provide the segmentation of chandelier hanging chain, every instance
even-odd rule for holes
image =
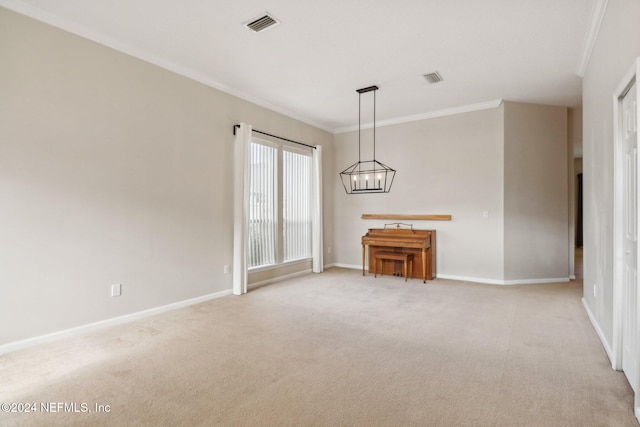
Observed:
[[[377,88],[372,90],[373,92],[373,160],[377,159],[376,158],[376,125],[375,127],[376,119],[376,96]],[[358,91],[359,93],[359,97],[358,132],[358,154],[359,166],[361,162],[361,101],[362,91]],[[360,172],[360,165],[358,169]]]
[[[374,90],[373,93],[374,102],[373,117],[373,159],[375,162],[376,156],[376,151],[375,153],[376,143],[376,129],[375,125],[376,119],[376,94],[377,90]]]
[[[361,156],[361,130],[360,132],[361,126],[361,93],[359,93],[359,115],[358,120],[359,118],[358,129],[358,169],[360,172]]]

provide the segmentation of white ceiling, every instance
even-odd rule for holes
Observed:
[[[45,0],[0,0],[1,5],[89,38],[330,131],[340,130],[358,124],[358,96],[355,89],[377,84],[377,121],[386,121],[500,99],[514,101],[577,107],[581,102],[581,79],[577,74],[586,50],[584,45],[595,0],[346,0]],[[243,25],[266,12],[280,20],[282,24],[255,34]],[[421,75],[438,70],[445,82],[428,85]]]

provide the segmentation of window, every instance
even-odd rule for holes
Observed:
[[[310,153],[260,140],[252,140],[250,156],[251,157],[248,244],[248,265],[250,269],[310,258],[311,254],[311,192],[312,162]]]
[[[252,143],[250,157],[251,166],[250,177],[249,222],[248,232],[249,242],[248,267],[251,268],[266,265],[274,264],[276,260],[275,241],[276,243],[277,215],[276,172],[277,148],[262,144]]]
[[[287,150],[283,151],[283,236],[284,262],[311,257],[311,156]]]

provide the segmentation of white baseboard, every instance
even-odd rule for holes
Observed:
[[[571,281],[568,277],[558,278],[528,279],[514,280],[500,280],[474,277],[443,274],[438,273],[437,278],[443,279],[463,281],[481,283],[485,284],[504,285],[538,284],[565,282]],[[351,269],[362,270],[362,265],[358,265],[335,263],[333,266]],[[364,268],[368,270],[368,265]]]
[[[570,282],[570,277],[561,277],[559,278],[547,278],[531,279],[513,280],[509,280],[503,281],[502,285],[511,285],[532,284],[542,284],[559,283],[563,283]]]
[[[535,284],[543,284],[563,282],[568,282],[571,280],[567,277],[561,278],[548,278],[530,279],[508,280],[491,279],[475,277],[461,276],[438,273],[437,278],[453,280],[473,282],[486,284],[503,285],[512,285]]]
[[[338,267],[352,269],[362,270],[362,265],[355,265],[339,263],[336,263],[332,264],[336,267]],[[368,269],[368,266],[365,266],[365,269]]]
[[[442,279],[453,280],[471,282],[487,284],[501,285],[505,284],[504,281],[500,280],[482,278],[465,276],[452,275],[446,274],[442,274],[438,273],[436,277]]]
[[[20,350],[42,344],[87,333],[93,331],[130,322],[139,319],[155,315],[172,310],[188,306],[223,297],[232,294],[232,289],[222,291],[166,305],[121,316],[76,327],[11,343],[0,345],[0,355]]]
[[[602,344],[609,359],[612,364],[612,368],[614,365],[614,360],[612,348],[607,340],[596,319],[594,315],[587,304],[584,298],[582,298],[582,302],[588,316],[597,334],[600,339]]]

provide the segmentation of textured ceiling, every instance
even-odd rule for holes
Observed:
[[[289,0],[244,0],[232,1],[210,0],[0,0],[1,5],[89,38],[242,97],[331,131],[352,126],[358,122],[358,88],[377,84],[377,121],[391,120],[500,99],[553,105],[578,106],[581,102],[581,79],[577,74],[594,2],[590,0],[397,0],[327,0],[323,1]],[[266,12],[281,20],[280,24],[261,33],[254,33],[242,25]],[[421,75],[438,70],[445,81],[430,86]]]

